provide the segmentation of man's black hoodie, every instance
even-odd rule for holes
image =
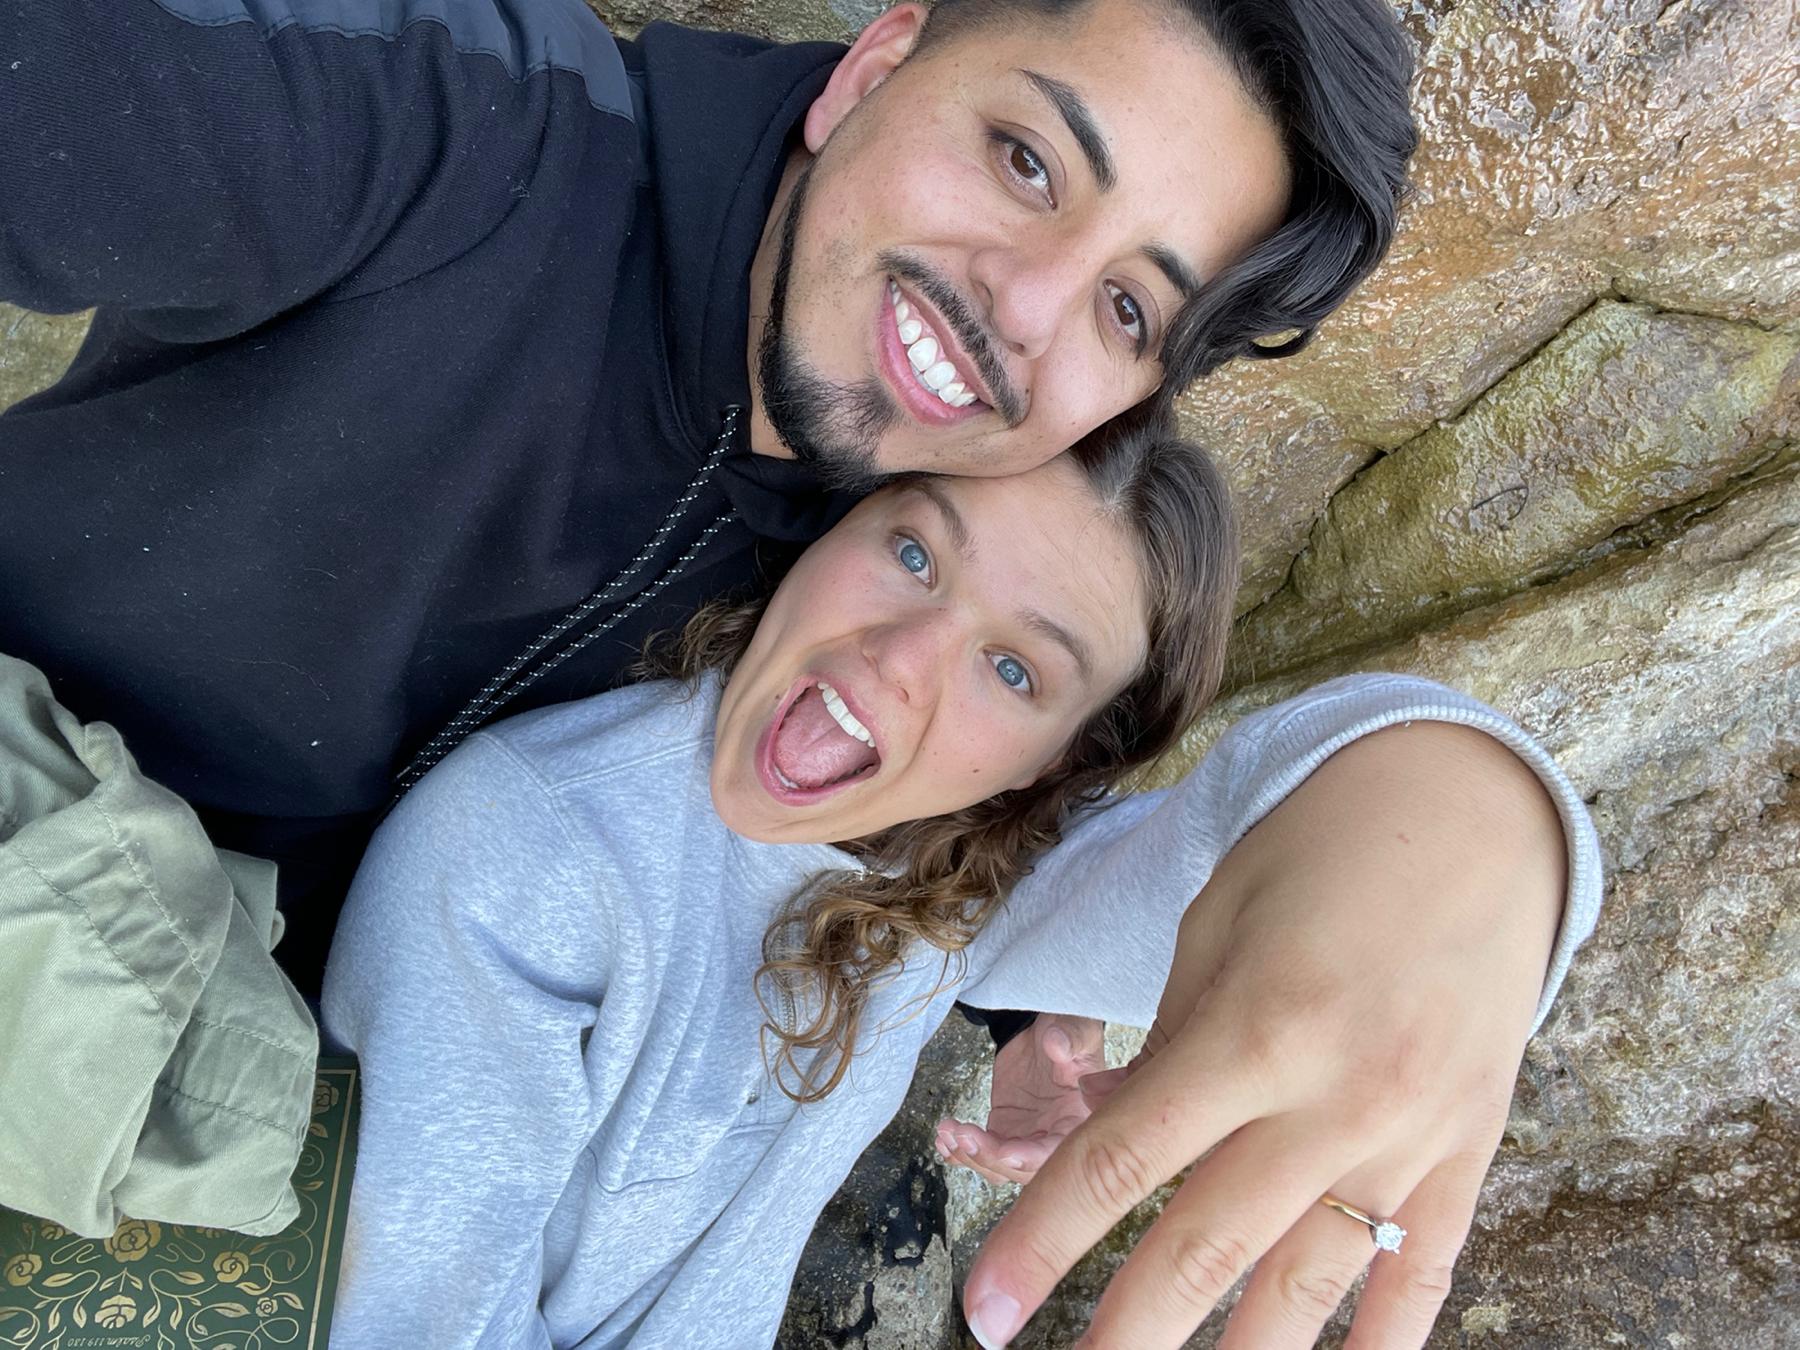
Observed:
[[[815,538],[847,506],[798,464],[751,455],[735,409],[747,407],[748,273],[796,127],[843,50],[828,44],[785,45],[658,25],[617,44],[578,0],[419,0],[368,8],[368,29],[347,29],[333,0],[107,0],[49,5],[0,0],[0,84],[9,110],[0,144],[0,298],[39,311],[98,310],[89,339],[63,381],[0,417],[0,649],[39,665],[74,712],[117,724],[147,772],[195,803],[217,843],[279,861],[291,928],[281,953],[304,987],[316,976],[341,892],[402,765],[535,635],[618,573],[650,539],[730,424],[718,470],[619,596],[640,592],[723,514],[731,517],[680,580],[508,705],[515,712],[617,684],[646,633],[675,625],[703,599],[753,582],[759,542]]]

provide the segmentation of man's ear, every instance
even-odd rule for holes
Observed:
[[[901,3],[885,11],[862,31],[832,74],[826,87],[808,110],[802,127],[806,149],[815,156],[844,117],[912,52],[929,12],[922,3]]]

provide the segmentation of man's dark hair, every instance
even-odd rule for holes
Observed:
[[[1183,306],[1166,332],[1160,355],[1165,374],[1159,403],[1236,356],[1270,358],[1290,355],[1309,343],[1317,327],[1377,265],[1392,241],[1409,159],[1418,140],[1407,99],[1413,66],[1411,48],[1395,14],[1385,0],[1147,0],[1168,7],[1194,22],[1230,64],[1253,100],[1275,120],[1286,148],[1293,181],[1286,218],[1272,234],[1208,282],[1199,296]],[[922,52],[975,29],[996,30],[1022,21],[1073,18],[1088,0],[937,0],[915,51]]]

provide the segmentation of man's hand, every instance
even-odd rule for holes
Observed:
[[[1089,1018],[1044,1014],[997,1052],[993,1073],[990,1110],[986,1128],[948,1118],[937,1123],[937,1152],[946,1162],[971,1168],[990,1182],[1028,1182],[1064,1138],[1091,1114],[1080,1085],[1083,1076],[1104,1070],[1104,1024]]]
[[[1180,1346],[1246,1269],[1257,1266],[1220,1342],[1226,1350],[1308,1347],[1375,1250],[1366,1227],[1318,1203],[1325,1192],[1409,1230],[1400,1254],[1376,1258],[1347,1344],[1352,1348],[1421,1346],[1443,1302],[1486,1169],[1497,1148],[1560,914],[1566,872],[1563,829],[1546,792],[1512,752],[1478,731],[1424,722],[1370,735],[1339,752],[1227,854],[1185,918],[1157,1019],[1168,1040],[1141,1061],[1078,1129],[1063,1143],[988,1240],[964,1288],[969,1324],[986,1347],[1004,1345],[1073,1263],[1161,1182],[1198,1163],[1102,1296],[1082,1346],[1142,1350]]]

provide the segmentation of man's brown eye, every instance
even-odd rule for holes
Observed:
[[[1048,188],[1048,174],[1042,162],[1030,148],[1021,143],[1015,142],[1009,152],[1008,157],[1010,167],[1020,178],[1041,188]]]
[[[1116,287],[1111,287],[1110,291],[1116,317],[1123,331],[1129,336],[1141,343],[1144,339],[1143,318],[1142,310],[1136,301],[1128,292]]]

